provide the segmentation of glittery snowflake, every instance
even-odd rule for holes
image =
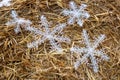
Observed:
[[[84,42],[86,46],[87,47],[80,47],[82,48],[77,47],[73,47],[69,50],[71,50],[71,52],[79,54],[81,57],[81,58],[77,60],[74,64],[75,69],[77,69],[81,64],[86,62],[87,64],[89,59],[92,61],[90,61],[92,65],[92,67],[94,71],[94,72],[98,72],[98,62],[102,60],[107,60],[110,58],[106,55],[105,55],[104,51],[101,49],[97,50],[99,49],[96,49],[100,43],[104,40],[105,36],[106,35],[101,35],[97,38],[95,40],[92,44],[92,42],[90,42],[89,37],[86,31],[84,30],[83,29],[83,34],[82,34]]]
[[[13,30],[17,33],[19,33],[21,29],[20,27],[24,28],[28,27],[33,23],[29,20],[25,20],[24,18],[19,18],[17,13],[15,12],[17,11],[12,10],[11,13],[11,17],[14,18],[6,23],[7,26],[15,26],[17,27]]]
[[[87,6],[88,5],[82,4],[80,5],[82,6],[78,6],[74,3],[76,2],[71,1],[69,4],[70,9],[66,9],[62,11],[63,15],[65,16],[69,16],[69,18],[67,22],[69,25],[70,23],[70,25],[75,23],[76,21],[78,25],[81,26],[83,25],[85,19],[89,18],[90,16],[88,12],[84,10]]]
[[[10,6],[11,5],[10,2],[12,0],[2,0],[0,3],[0,7],[6,6]]]
[[[69,40],[71,39],[58,35],[62,33],[63,28],[67,27],[66,26],[66,24],[62,23],[64,24],[59,24],[54,27],[56,28],[50,28],[51,25],[50,22],[47,21],[46,16],[45,18],[43,14],[40,19],[41,19],[41,25],[39,26],[42,26],[43,30],[42,30],[39,28],[31,27],[27,27],[27,30],[33,32],[36,36],[40,36],[40,38],[36,40],[31,43],[28,44],[28,48],[38,47],[39,44],[40,46],[40,44],[45,42],[47,39],[49,41],[52,47],[52,50],[58,51],[62,51],[62,50],[61,46],[59,42],[63,42],[67,43],[71,41]]]

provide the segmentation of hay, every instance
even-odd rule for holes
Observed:
[[[99,72],[94,74],[93,70],[86,65],[84,64],[80,66],[78,70],[74,70],[73,65],[73,61],[75,57],[71,57],[69,50],[69,48],[72,46],[68,44],[62,44],[62,45],[64,49],[64,53],[63,54],[59,54],[54,52],[49,53],[50,49],[49,48],[50,45],[47,42],[41,45],[40,45],[38,49],[28,49],[26,46],[27,43],[31,41],[31,33],[28,32],[24,30],[20,33],[19,34],[15,34],[13,26],[9,27],[6,27],[5,24],[11,17],[10,16],[10,12],[12,9],[16,10],[20,17],[22,17],[28,19],[32,21],[34,26],[38,26],[39,20],[39,16],[43,15],[43,14],[47,17],[49,21],[53,21],[53,25],[64,22],[68,19],[67,18],[62,16],[60,13],[63,9],[64,8],[68,8],[68,4],[69,0],[13,0],[12,5],[13,6],[8,7],[4,7],[0,8],[0,80],[53,80],[120,80],[120,53],[119,55],[120,49],[120,1],[118,0],[73,0],[78,4],[85,3],[88,5],[87,10],[90,13],[91,17],[87,20],[85,22],[82,28],[80,28],[76,23],[72,26],[68,26],[64,31],[65,35],[71,38],[72,41],[71,44],[75,43],[73,44],[79,45],[79,41],[81,40],[81,32],[84,28],[85,29],[87,30],[91,38],[92,38],[101,34],[105,34],[107,37],[103,43],[102,42],[101,47],[104,47],[107,54],[110,58],[111,59],[107,62],[104,61],[99,63]]]

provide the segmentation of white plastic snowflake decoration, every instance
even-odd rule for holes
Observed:
[[[6,25],[9,26],[15,26],[17,27],[13,30],[17,33],[19,33],[21,29],[20,28],[20,27],[24,28],[28,27],[33,23],[29,20],[25,20],[24,18],[19,18],[17,13],[15,12],[17,11],[12,10],[11,12],[11,16],[13,19],[7,22]]]
[[[28,44],[28,46],[27,44],[28,48],[38,47],[38,45],[41,45],[39,44],[44,43],[44,41],[48,40],[50,43],[52,47],[52,50],[58,51],[62,51],[61,44],[60,46],[59,42],[67,42],[65,43],[70,42],[70,39],[59,35],[59,33],[60,35],[62,30],[64,30],[62,29],[66,27],[66,24],[63,23],[63,24],[56,25],[56,27],[52,29],[52,28],[49,27],[51,26],[50,23],[47,21],[46,16],[45,18],[43,14],[40,19],[41,19],[41,26],[42,26],[44,30],[43,31],[37,28],[31,27],[27,27],[27,31],[28,30],[32,32],[37,36],[41,36],[42,37],[37,40],[33,41],[33,42]]]
[[[2,0],[0,3],[0,7],[6,6],[10,6],[11,5],[10,2],[12,0]]]
[[[82,5],[78,7],[75,3],[76,2],[71,1],[69,4],[70,10],[66,9],[62,11],[63,15],[68,16],[69,16],[69,18],[67,22],[69,25],[70,23],[70,25],[75,23],[75,20],[79,26],[82,26],[84,22],[84,19],[86,19],[90,17],[90,16],[88,12],[84,10],[84,9],[88,6],[84,4],[80,4]]]
[[[94,43],[90,42],[87,32],[84,30],[83,29],[83,34],[82,34],[84,41],[84,42],[86,46],[87,47],[78,48],[80,47],[73,47],[69,50],[72,50],[70,51],[76,53],[82,56],[82,58],[81,58],[77,61],[74,63],[74,66],[76,70],[79,66],[80,65],[85,62],[88,62],[88,58],[89,60],[90,58],[91,62],[94,72],[98,72],[98,61],[103,60],[107,60],[110,58],[106,55],[105,54],[102,49],[98,50],[99,49],[96,49],[100,43],[104,40],[105,36],[106,35],[101,35],[97,38],[96,38]],[[97,60],[96,56],[97,57],[101,58]]]

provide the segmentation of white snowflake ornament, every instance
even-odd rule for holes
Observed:
[[[82,56],[79,60],[77,60],[74,64],[75,69],[77,69],[79,66],[80,65],[85,62],[88,63],[88,59],[92,60],[90,61],[92,65],[93,70],[94,72],[98,72],[98,62],[97,57],[101,58],[99,60],[99,61],[102,60],[108,60],[109,58],[107,55],[106,56],[104,52],[101,48],[100,50],[96,49],[100,43],[104,40],[105,36],[106,35],[101,35],[97,38],[96,38],[94,43],[90,42],[88,34],[87,34],[86,30],[83,30],[83,34],[82,34],[84,42],[86,46],[87,47],[80,47],[82,48],[76,47],[72,47],[70,50],[70,51],[78,54]]]
[[[69,16],[69,18],[67,22],[69,25],[74,24],[76,21],[78,25],[82,27],[85,19],[89,18],[90,16],[88,12],[84,10],[87,6],[86,4],[80,4],[82,5],[78,7],[75,3],[76,2],[71,1],[69,4],[70,9],[69,10],[67,9],[63,10],[62,12],[64,16]]]
[[[11,5],[10,1],[12,0],[2,0],[0,3],[0,7],[6,6],[10,6]]]
[[[28,27],[33,23],[29,20],[25,20],[24,18],[19,18],[17,13],[15,12],[17,11],[12,10],[11,13],[11,17],[14,18],[6,23],[7,26],[16,26],[15,30],[14,28],[15,33],[19,33],[21,29],[20,28],[20,27],[24,28]]]
[[[39,44],[46,42],[44,41],[48,40],[52,47],[52,50],[56,51],[61,52],[62,50],[60,43],[61,42],[65,42],[66,43],[70,42],[70,39],[59,35],[63,32],[62,31],[64,27],[65,29],[66,25],[65,23],[56,25],[55,28],[50,28],[51,25],[50,24],[47,20],[46,17],[45,18],[43,14],[40,19],[41,19],[41,25],[39,26],[42,26],[44,30],[40,30],[39,28],[29,27],[27,27],[27,30],[33,32],[33,34],[37,35],[35,36],[40,36],[40,38],[36,40],[31,43],[30,43],[27,45],[29,49],[30,48],[38,47],[38,45],[41,45]]]

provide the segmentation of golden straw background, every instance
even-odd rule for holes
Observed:
[[[71,44],[68,44],[62,43],[62,48],[63,46],[64,50],[63,54],[59,54],[55,52],[50,52],[50,46],[49,42],[45,42],[45,43],[40,45],[38,49],[28,49],[26,45],[28,43],[32,41],[33,41],[32,34],[22,29],[22,32],[18,34],[15,34],[14,30],[14,26],[6,26],[5,23],[11,19],[11,10],[16,10],[16,11],[21,18],[23,18],[28,19],[32,21],[32,26],[38,27],[39,25],[40,19],[39,19],[41,15],[45,15],[47,17],[48,21],[52,21],[53,23],[51,27],[53,27],[57,24],[59,23],[63,23],[67,21],[68,17],[63,16],[60,12],[64,9],[69,8],[69,4],[68,6],[70,0],[13,0],[11,6],[7,7],[1,7],[0,10],[0,80],[120,80],[120,0],[72,0],[78,5],[82,5],[80,4],[84,3],[88,5],[87,10],[91,16],[89,19],[85,20],[83,27],[80,27],[76,24],[70,26],[69,24],[64,30],[64,35],[69,37],[71,40]],[[81,34],[83,29],[86,29],[90,37],[90,39],[94,40],[94,37],[98,37],[101,33],[106,35],[106,39],[105,40],[98,48],[105,48],[105,52],[110,58],[111,59],[107,62],[108,61],[103,61],[99,63],[99,71],[98,73],[94,73],[92,69],[88,66],[86,64],[82,64],[77,70],[74,69],[73,64],[76,60],[76,54],[75,54],[71,57],[70,51],[69,50],[72,45],[75,45],[80,46],[80,42],[82,38]]]

